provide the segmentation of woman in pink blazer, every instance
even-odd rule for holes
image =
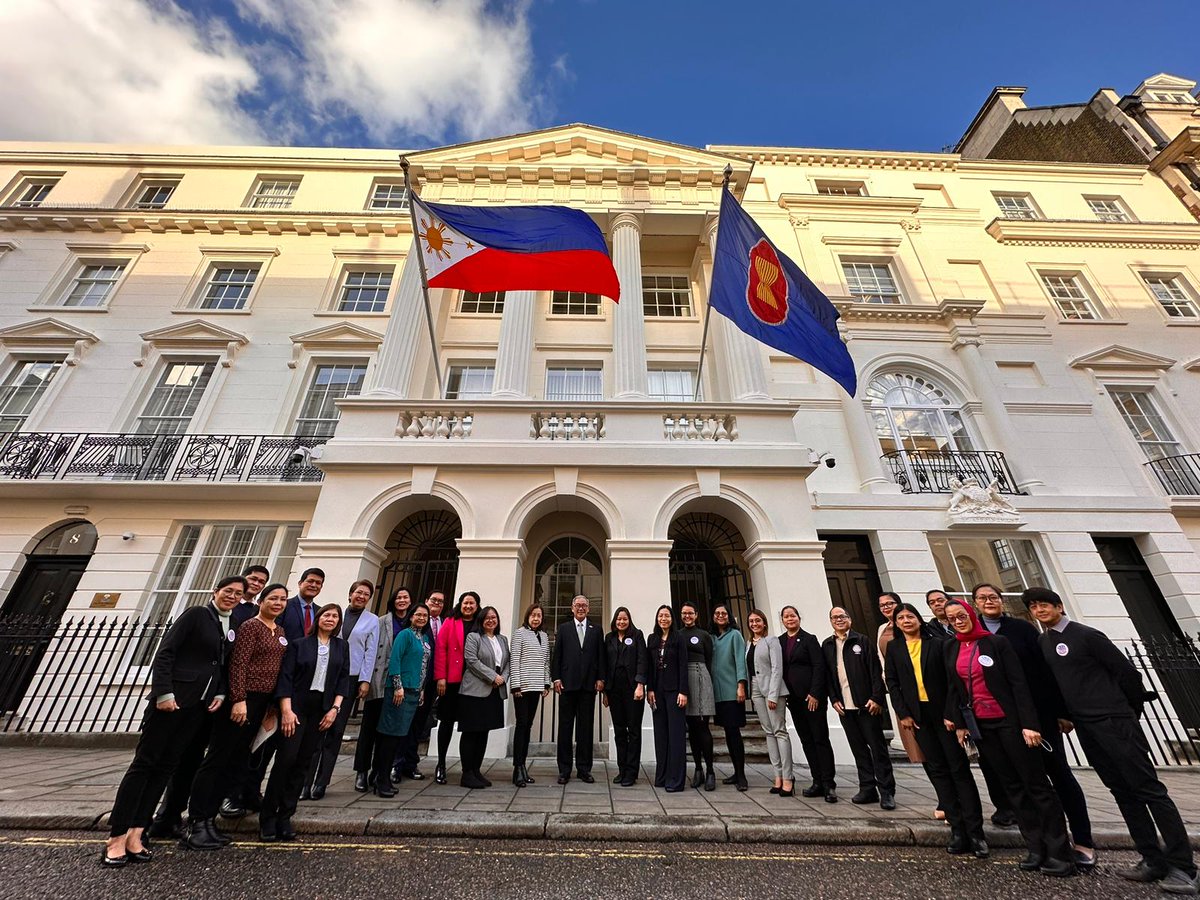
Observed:
[[[446,784],[446,757],[449,745],[458,716],[458,694],[464,671],[464,649],[466,635],[476,629],[476,619],[480,603],[479,595],[471,590],[460,595],[457,604],[439,630],[434,650],[434,674],[437,689],[436,712],[438,723],[438,759],[434,780],[439,784]]]

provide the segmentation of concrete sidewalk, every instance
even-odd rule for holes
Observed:
[[[611,764],[597,760],[594,785],[574,779],[566,786],[557,786],[555,761],[540,758],[529,768],[538,783],[519,790],[511,784],[511,763],[501,759],[484,764],[495,787],[475,792],[459,787],[457,766],[452,767],[448,786],[435,785],[428,760],[422,766],[427,779],[398,784],[399,794],[388,801],[353,791],[349,756],[342,756],[328,793],[321,802],[302,802],[293,823],[299,833],[350,835],[466,836],[538,839],[691,841],[909,845],[942,845],[948,841],[948,827],[932,819],[936,796],[919,765],[897,765],[897,810],[885,813],[877,805],[855,806],[848,801],[856,789],[852,769],[838,771],[841,802],[771,796],[767,765],[749,766],[750,791],[742,793],[721,784],[714,793],[690,790],[673,795],[655,788],[643,777],[633,788],[613,786]],[[132,756],[132,750],[13,746],[0,746],[0,828],[43,829],[104,829],[117,786]],[[1110,794],[1090,770],[1077,770],[1089,803],[1095,838],[1101,848],[1132,847]],[[1200,843],[1200,768],[1160,771],[1192,834]],[[1017,830],[989,828],[989,839],[996,847],[1019,846]],[[252,816],[237,822],[220,820],[227,830],[256,834],[257,818]],[[808,784],[807,771],[798,771],[797,787]],[[992,812],[980,783],[986,813]],[[719,779],[731,770],[719,765]]]

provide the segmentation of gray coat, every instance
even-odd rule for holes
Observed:
[[[391,655],[392,645],[394,637],[390,614],[377,620],[377,650],[367,700],[391,697],[390,687],[385,688],[386,675]]]
[[[783,680],[782,667],[782,650],[779,640],[765,636],[752,647],[755,673],[751,687],[752,694],[759,694],[771,701],[778,701],[789,693]]]
[[[507,682],[509,678],[510,653],[507,639],[502,635],[498,636],[501,654],[499,662],[495,659],[490,641],[477,631],[467,635],[464,647],[464,670],[459,692],[460,696],[485,697],[490,695],[497,673],[504,678],[505,684],[500,687],[500,697],[507,698]]]

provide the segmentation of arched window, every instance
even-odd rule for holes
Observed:
[[[867,391],[877,435],[884,453],[899,451],[965,451],[974,449],[961,409],[946,390],[923,376],[900,372],[880,374],[870,382]]]
[[[603,564],[600,554],[589,541],[578,537],[562,537],[551,542],[538,556],[534,586],[534,598],[544,609],[544,630],[553,635],[557,626],[572,616],[571,605],[574,597],[580,595],[588,597],[590,602],[588,620],[605,629],[608,623],[603,619]]]
[[[61,526],[48,534],[40,540],[30,556],[89,556],[94,552],[97,540],[97,532],[94,526],[87,522],[78,522]]]

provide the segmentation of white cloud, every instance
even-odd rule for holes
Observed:
[[[0,33],[5,35],[0,61],[0,139],[181,143],[253,143],[265,139],[255,119],[239,106],[239,97],[255,88],[259,79],[249,59],[228,31],[212,24],[202,25],[170,3],[150,0],[3,0],[0,4]]]
[[[480,0],[248,0],[236,0],[243,16],[274,36],[274,53],[292,57],[291,87],[302,95],[309,115],[317,122],[335,122],[346,115],[360,119],[371,142],[386,143],[413,136],[439,140],[455,137],[473,138],[525,129],[541,100],[531,87],[532,53],[527,1],[511,3],[504,10]],[[278,59],[270,66],[276,73],[286,68]]]

